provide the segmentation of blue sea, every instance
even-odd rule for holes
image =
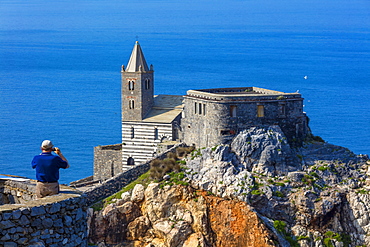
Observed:
[[[67,183],[93,174],[93,146],[121,143],[120,110],[120,68],[122,64],[126,65],[135,41],[139,40],[148,64],[154,64],[155,76],[155,93],[183,95],[187,90],[220,87],[256,86],[286,92],[300,92],[305,99],[304,110],[310,118],[312,132],[328,142],[349,148],[357,154],[370,153],[370,4],[368,0],[324,0],[278,1],[236,0],[218,1],[204,0],[192,1],[164,0],[108,1],[58,0],[54,1],[32,0],[2,0],[0,4],[0,174],[10,174],[36,178],[30,164],[32,157],[40,152],[39,147],[43,139],[50,139],[61,149],[71,164],[71,168],[61,171],[61,183]]]

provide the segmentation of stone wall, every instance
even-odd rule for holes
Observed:
[[[94,181],[104,181],[118,174],[123,172],[122,167],[122,144],[117,144],[113,145],[101,146],[94,147]]]
[[[11,180],[0,180],[0,205],[9,204],[20,204],[25,203],[31,200],[35,199],[36,195],[35,194],[35,185],[28,181],[20,182],[15,181]]]
[[[65,186],[62,189],[60,194],[36,200],[34,200],[35,183],[32,179],[27,182],[8,181],[2,183],[2,193],[3,201],[7,200],[17,204],[4,204],[0,206],[0,246],[18,247],[25,246],[47,246],[51,247],[64,246],[87,246],[87,216],[86,197],[82,195],[77,191],[71,189]]]
[[[21,182],[8,180],[6,181],[0,180],[0,195],[3,205],[0,205],[0,246],[18,247],[29,246],[46,246],[50,247],[65,246],[87,246],[87,208],[95,202],[111,195],[119,191],[125,186],[136,179],[141,175],[149,170],[149,161],[126,172],[119,174],[103,183],[88,190],[83,193],[66,186],[61,186],[61,192],[57,195],[47,197],[35,200],[35,181],[31,180]],[[164,159],[168,152],[174,152],[177,147],[185,145],[183,144],[178,144],[155,158]]]
[[[148,171],[150,167],[150,161],[137,166],[123,173],[117,175],[105,181],[99,185],[87,190],[84,192],[87,197],[87,205],[91,205],[96,202],[113,194],[116,193],[131,182],[135,180],[140,176]],[[167,150],[167,151],[153,158],[163,159],[167,157],[167,153],[171,152],[175,152],[177,147],[185,146],[185,143],[180,143]]]

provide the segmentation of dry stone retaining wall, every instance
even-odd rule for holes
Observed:
[[[0,180],[0,205],[7,204],[16,204],[25,203],[31,200],[35,199],[35,185],[31,183],[27,182],[21,182],[10,180]]]
[[[76,191],[68,190],[63,190],[60,194],[37,200],[33,200],[35,196],[35,184],[31,182],[18,182],[9,180],[0,184],[0,190],[4,205],[0,205],[0,246],[14,247],[31,246],[47,246],[51,247],[64,246],[87,246],[87,217],[86,196],[78,194]]]

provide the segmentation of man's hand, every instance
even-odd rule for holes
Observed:
[[[67,162],[68,162],[66,158],[64,156],[59,148],[55,147],[54,150],[55,153],[63,160]],[[68,166],[65,168],[69,168],[69,163]]]
[[[61,150],[57,147],[56,148],[55,146],[54,151],[57,155],[60,155],[61,154]]]

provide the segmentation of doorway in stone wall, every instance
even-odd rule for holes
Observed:
[[[130,166],[134,166],[134,159],[131,157],[130,156],[127,160],[127,165]]]

